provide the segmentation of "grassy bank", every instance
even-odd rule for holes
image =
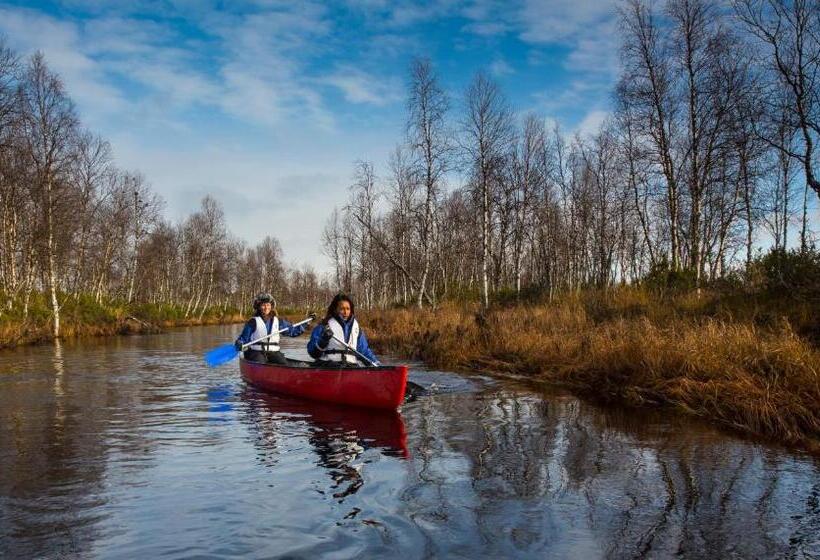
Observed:
[[[92,336],[108,336],[122,334],[156,333],[170,327],[233,323],[246,320],[234,309],[223,310],[218,307],[209,308],[204,314],[185,318],[185,307],[177,305],[129,304],[115,301],[99,303],[92,298],[82,296],[78,298],[68,297],[61,300],[61,338]],[[52,314],[43,294],[33,294],[27,314],[23,313],[22,305],[16,304],[0,313],[0,348],[5,348],[48,341],[52,339]]]
[[[475,306],[448,304],[436,310],[398,309],[369,316],[367,332],[375,347],[444,368],[490,370],[524,375],[566,386],[597,398],[635,405],[665,405],[707,418],[736,429],[820,451],[820,351],[817,346],[818,315],[816,302],[702,292],[663,297],[642,288],[619,288],[605,292],[590,292],[549,303],[499,306],[483,314]]]

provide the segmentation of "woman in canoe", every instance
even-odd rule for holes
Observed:
[[[245,360],[267,363],[287,364],[287,360],[280,350],[279,342],[280,338],[278,331],[288,329],[283,333],[292,337],[300,336],[306,329],[305,325],[294,326],[286,320],[278,317],[275,307],[275,301],[269,293],[260,293],[254,300],[253,305],[255,313],[245,325],[243,331],[236,340],[234,345],[239,352],[244,345],[273,333],[269,338],[253,344],[243,351]]]
[[[372,365],[362,362],[341,340],[375,364],[379,365],[378,359],[369,347],[366,337],[354,315],[354,305],[351,299],[344,294],[338,293],[333,299],[328,307],[325,318],[313,330],[307,346],[308,353],[315,359],[324,362],[331,362],[349,365]]]

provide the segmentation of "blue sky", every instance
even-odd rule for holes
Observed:
[[[43,50],[50,66],[62,76],[86,126],[110,140],[119,167],[141,171],[166,202],[166,216],[174,221],[196,209],[203,195],[212,194],[224,205],[230,230],[252,244],[271,233],[281,240],[288,265],[310,264],[321,271],[329,269],[319,245],[321,228],[334,206],[344,203],[355,159],[369,159],[383,175],[389,153],[401,138],[404,125],[404,89],[409,61],[418,55],[431,58],[452,98],[453,118],[457,118],[464,89],[475,70],[485,69],[497,78],[518,113],[534,111],[569,130],[592,131],[606,116],[617,69],[615,3],[601,0],[495,2],[491,0],[413,2],[372,0],[320,3],[261,0],[248,2],[179,0],[115,2],[100,0],[68,0],[60,2],[0,2],[0,33],[21,55]]]

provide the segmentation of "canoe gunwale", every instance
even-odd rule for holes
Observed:
[[[347,372],[376,371],[391,371],[404,366],[400,365],[362,366],[350,366],[345,364],[338,366],[327,365],[323,364],[318,366],[316,362],[287,358],[289,362],[300,364],[295,366],[284,364],[257,362],[245,359],[244,357],[240,357],[240,361],[257,366],[276,368],[295,371],[294,372],[309,370],[314,372],[317,371]]]

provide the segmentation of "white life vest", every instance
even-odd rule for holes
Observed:
[[[278,317],[274,316],[272,323],[271,337],[251,345],[248,349],[259,351],[275,352],[280,350],[279,341],[280,341],[279,328],[279,322]],[[251,337],[251,341],[264,337],[270,334],[267,329],[265,322],[260,316],[254,317],[256,324],[256,328]]]
[[[331,339],[321,358],[322,360],[343,362],[344,361],[351,364],[357,364],[357,359],[355,354],[335,339]],[[351,327],[348,343],[353,349],[357,348],[358,339],[360,331],[358,321],[354,318]],[[334,318],[330,318],[328,324],[335,336],[341,340],[345,340],[343,326]]]

